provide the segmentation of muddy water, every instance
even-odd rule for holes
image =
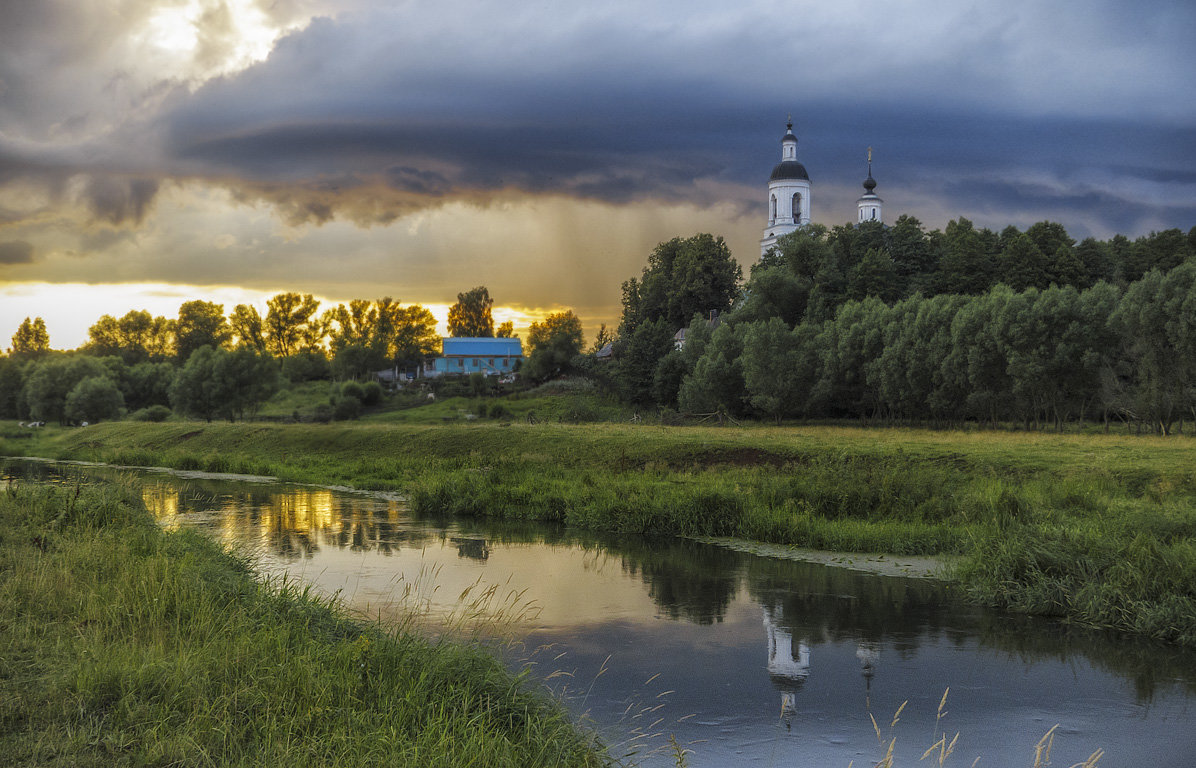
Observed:
[[[610,743],[613,754],[650,766],[674,765],[672,736],[692,766],[866,766],[884,756],[870,718],[879,724],[882,739],[896,736],[897,765],[928,765],[918,758],[943,733],[960,735],[947,765],[1031,766],[1037,739],[1056,724],[1052,765],[1068,767],[1102,747],[1102,766],[1188,766],[1196,753],[1196,654],[1118,636],[976,610],[960,604],[945,583],[771,556],[688,540],[596,535],[549,527],[415,519],[398,498],[268,482],[10,461],[4,476],[55,482],[91,481],[121,474],[138,482],[148,506],[166,528],[194,527],[251,556],[263,573],[302,580],[370,615],[394,622],[415,612],[427,621],[468,626],[476,616],[498,617],[512,643],[501,649],[513,665],[526,665]],[[940,699],[949,686],[944,717],[937,719]],[[909,701],[895,726],[889,726],[903,701]],[[918,567],[898,562],[890,573]]]

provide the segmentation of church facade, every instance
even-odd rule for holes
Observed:
[[[775,246],[778,238],[810,223],[811,219],[811,182],[807,170],[797,159],[797,138],[793,132],[793,124],[791,119],[787,124],[787,130],[781,141],[781,162],[775,166],[770,176],[768,186],[768,219],[761,241],[761,258]],[[872,221],[882,222],[882,200],[875,193],[876,182],[871,173],[871,147],[868,151],[868,175],[863,184],[866,193],[857,200],[857,223]]]

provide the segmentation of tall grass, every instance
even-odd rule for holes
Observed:
[[[1046,614],[1190,645],[1196,644],[1196,450],[1188,440],[1125,436],[939,431],[902,429],[665,427],[624,424],[348,425],[106,424],[81,430],[49,430],[35,438],[0,439],[0,452],[278,476],[284,479],[404,491],[419,513],[554,521],[593,530],[746,538],[779,544],[837,550],[963,556],[956,576],[976,602],[1017,611]]]
[[[289,584],[264,584],[252,577],[246,565],[198,533],[159,531],[131,491],[112,486],[65,488],[10,486],[0,497],[0,765],[292,765],[569,766],[603,764],[602,753],[576,729],[558,706],[537,694],[479,647],[436,641],[348,618],[334,602]]]

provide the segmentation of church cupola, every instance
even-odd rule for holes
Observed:
[[[858,225],[868,221],[883,222],[882,213],[882,199],[877,196],[874,191],[878,184],[872,176],[872,148],[868,147],[868,175],[863,184],[866,193],[857,200],[858,216]]]
[[[799,227],[810,223],[810,181],[806,169],[797,159],[797,138],[793,131],[793,125],[791,117],[787,123],[787,130],[781,141],[782,149],[781,162],[775,166],[770,176],[768,187],[769,200],[768,221],[761,242],[761,256],[765,255],[774,246],[778,237],[791,232]]]

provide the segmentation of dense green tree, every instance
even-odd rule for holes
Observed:
[[[861,300],[870,296],[875,296],[886,302],[892,302],[899,298],[902,292],[894,262],[885,251],[871,247],[851,270],[847,288],[848,299]]]
[[[889,231],[889,250],[899,276],[905,284],[912,284],[917,276],[930,275],[936,271],[937,263],[928,239],[919,220],[912,216],[901,215]]]
[[[403,307],[398,307],[391,313],[393,332],[388,349],[388,354],[395,365],[407,370],[418,368],[425,360],[438,354],[441,349],[441,339],[436,330],[436,320],[430,311],[417,303]]]
[[[773,418],[779,423],[782,418],[806,414],[810,401],[810,397],[819,377],[816,331],[812,326],[804,324],[792,330],[778,317],[765,321],[743,324],[743,350],[741,358],[744,383],[749,403],[757,411]]]
[[[805,315],[813,281],[809,278],[795,274],[787,265],[781,264],[770,266],[759,264],[752,268],[750,279],[744,289],[742,300],[732,313],[737,322],[763,321],[777,316],[791,327],[799,323]]]
[[[1042,221],[1034,224],[1026,230],[1025,234],[1034,244],[1043,255],[1053,255],[1062,247],[1071,248],[1075,247],[1075,240],[1069,236],[1063,225],[1055,222],[1047,221]]]
[[[743,337],[738,327],[723,323],[713,330],[709,342],[688,376],[683,381],[678,394],[678,406],[683,411],[695,414],[717,413],[738,416],[744,414],[747,406],[742,364]]]
[[[652,253],[640,279],[633,278],[623,283],[623,312],[619,332],[621,337],[633,333],[641,323],[663,318],[677,331],[696,313],[707,315],[712,309],[722,313],[730,310],[738,294],[742,271],[723,239],[709,234],[699,234],[688,238],[677,238],[658,244]]]
[[[66,405],[67,397],[79,382],[84,379],[97,377],[112,379],[112,371],[97,358],[83,355],[68,357],[53,357],[40,361],[27,372],[22,395],[30,417],[37,420],[54,421],[63,424],[67,423]]]
[[[1026,233],[1010,237],[1008,243],[997,258],[999,281],[1008,285],[1016,291],[1022,291],[1028,288],[1045,288],[1050,282],[1049,264],[1044,254]]]
[[[623,399],[633,404],[646,405],[654,402],[654,378],[656,369],[661,359],[674,349],[674,330],[667,318],[661,317],[654,320],[644,321],[628,336],[621,335],[617,346],[618,388]]]
[[[0,357],[0,419],[11,419],[18,418],[24,415],[21,408],[22,403],[21,394],[24,385],[25,371],[23,362],[16,358],[10,357]]]
[[[778,238],[775,248],[763,258],[761,263],[767,266],[785,264],[795,275],[813,279],[823,265],[836,256],[835,251],[829,240],[829,231],[824,225],[810,224]]]
[[[1059,285],[1068,285],[1080,288],[1086,287],[1092,283],[1086,265],[1075,249],[1061,245],[1055,253],[1050,267],[1051,277]]]
[[[174,355],[176,322],[164,317],[154,317],[147,311],[133,310],[118,319],[106,314],[89,328],[89,339],[82,349],[96,356],[118,356],[128,365],[149,361],[158,362]]]
[[[571,310],[549,314],[542,322],[532,322],[528,332],[528,345],[527,356],[521,374],[535,380],[544,380],[561,374],[567,371],[573,358],[581,352],[583,337],[581,322]]]
[[[229,345],[233,332],[224,316],[223,305],[200,300],[184,302],[180,307],[176,324],[176,339],[177,357],[180,362],[185,362],[192,352],[203,346],[224,347]]]
[[[495,334],[497,338],[515,338],[513,321],[505,321],[497,327]]]
[[[50,350],[48,333],[44,321],[41,317],[33,318],[26,317],[20,325],[12,338],[12,345],[8,351],[13,356],[33,358],[42,356]]]
[[[1115,265],[1111,256],[1109,247],[1094,238],[1089,237],[1080,242],[1074,249],[1074,253],[1083,265],[1085,278],[1077,285],[1085,288],[1101,281],[1116,283],[1120,281],[1121,277],[1120,269]]]
[[[942,251],[934,281],[935,293],[949,293],[975,295],[985,292],[993,283],[995,268],[993,257],[985,238],[973,226],[969,220],[962,218],[949,223],[941,241]]]
[[[115,382],[107,376],[90,376],[77,383],[67,395],[64,406],[65,419],[76,422],[95,422],[105,419],[119,418],[121,411],[125,405],[123,397]]]
[[[615,333],[609,329],[605,323],[601,323],[597,332],[594,341],[589,350],[590,353],[596,353],[602,350],[606,345],[614,342],[616,338]]]
[[[494,337],[494,324],[492,316],[493,301],[485,286],[479,286],[458,295],[457,302],[450,307],[448,318],[448,329],[450,337]]]
[[[326,334],[326,328],[321,317],[316,316],[320,304],[311,294],[280,293],[267,301],[268,311],[264,324],[264,340],[267,350],[276,357],[285,357],[295,354],[304,349],[320,347]]]
[[[266,346],[263,321],[257,309],[249,305],[240,304],[236,306],[229,318],[229,327],[237,347],[249,347],[261,352],[265,352]]]
[[[126,406],[131,410],[137,410],[155,405],[169,406],[169,392],[176,370],[172,364],[164,362],[160,363],[143,362],[127,368],[120,380],[121,392]]]
[[[277,390],[279,377],[277,363],[273,358],[248,347],[240,347],[232,351],[210,347],[202,347],[194,352],[178,373],[169,393],[174,410],[210,421],[219,416],[232,421],[250,415]]]

